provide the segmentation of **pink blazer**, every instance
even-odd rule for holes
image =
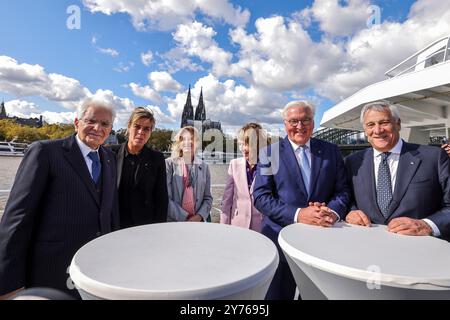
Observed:
[[[252,194],[253,190],[253,183],[249,192],[248,187],[246,169],[246,164],[245,157],[231,160],[228,171],[228,177],[224,192],[222,203],[222,211],[220,217],[220,223],[229,224],[246,228],[260,232],[261,230],[262,214],[254,207]]]

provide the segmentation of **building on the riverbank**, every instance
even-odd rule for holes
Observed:
[[[27,118],[13,117],[9,117],[6,112],[6,109],[4,101],[0,104],[0,120],[6,119],[7,120],[12,120],[17,123],[21,125],[29,126],[38,128],[42,127],[43,124],[42,115],[38,118]]]

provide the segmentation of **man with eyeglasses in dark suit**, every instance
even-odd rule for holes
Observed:
[[[293,223],[302,223],[326,227],[330,227],[338,220],[344,217],[350,200],[350,191],[347,180],[343,159],[337,146],[331,143],[317,139],[311,137],[314,127],[314,105],[305,101],[294,101],[287,104],[282,112],[287,135],[286,138],[261,150],[258,164],[253,193],[255,207],[264,215],[261,232],[271,239],[277,246],[280,257],[279,265],[266,295],[266,299],[273,300],[294,298],[296,287],[294,279],[284,255],[278,244],[278,235],[282,228]]]
[[[26,288],[45,287],[61,290],[79,299],[78,293],[73,287],[67,271],[75,252],[88,242],[118,228],[117,192],[115,188],[116,170],[114,155],[102,146],[111,131],[115,114],[113,108],[105,102],[89,98],[78,108],[78,115],[74,122],[76,133],[68,138],[49,141],[39,141],[32,144],[20,164],[0,225],[0,298],[6,298]]]

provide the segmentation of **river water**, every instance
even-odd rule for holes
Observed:
[[[21,157],[8,157],[0,156],[0,219],[9,194],[2,191],[10,190],[13,184],[15,175],[22,159]],[[228,164],[210,164],[212,190],[213,198],[213,208],[211,213],[212,221],[215,222],[219,222],[220,206],[223,194],[225,181],[226,181]]]

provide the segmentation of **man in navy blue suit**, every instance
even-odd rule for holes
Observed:
[[[114,155],[102,146],[111,131],[115,112],[110,106],[102,102],[88,99],[80,106],[75,123],[76,134],[64,139],[34,142],[20,164],[0,225],[0,299],[8,297],[24,288],[37,287],[47,287],[64,291],[78,298],[77,292],[73,288],[67,270],[76,251],[88,242],[119,227],[116,188],[116,169]]]
[[[361,122],[363,126],[371,148],[353,154],[346,158],[346,166],[353,191],[353,203],[350,211],[346,217],[347,223],[368,226],[372,223],[381,224],[387,224],[388,231],[399,234],[420,236],[431,235],[450,240],[450,160],[446,153],[438,147],[413,144],[405,142],[400,138],[401,120],[396,107],[385,101],[377,101],[364,106],[361,113]]]
[[[296,284],[287,262],[278,244],[278,234],[283,227],[297,222],[327,227],[331,226],[346,213],[350,195],[343,159],[336,145],[310,137],[314,128],[314,106],[306,101],[295,101],[287,104],[283,111],[283,116],[287,137],[261,151],[256,175],[253,195],[255,207],[264,215],[262,226],[262,233],[269,237],[277,246],[280,254],[280,262],[265,299],[293,299],[295,295]]]

